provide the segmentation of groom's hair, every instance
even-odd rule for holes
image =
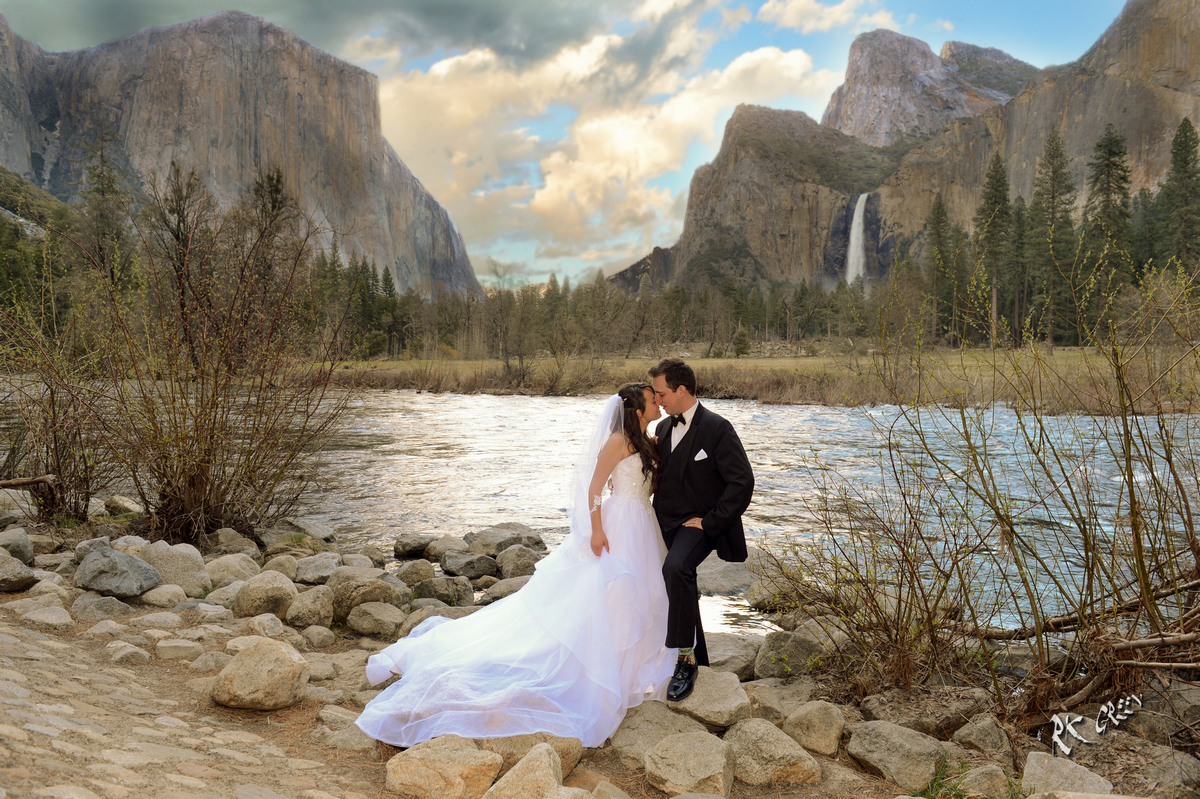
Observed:
[[[680,386],[685,387],[692,396],[696,396],[696,379],[692,368],[682,360],[673,358],[663,359],[657,364],[649,369],[649,374],[652,378],[660,376],[664,377],[669,388],[674,391]]]

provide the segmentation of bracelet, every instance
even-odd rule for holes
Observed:
[[[589,513],[594,511],[600,508],[602,503],[602,497],[599,495],[594,495],[592,499],[592,504]]]

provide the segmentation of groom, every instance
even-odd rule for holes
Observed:
[[[668,551],[663,568],[669,605],[665,647],[680,649],[679,658],[666,698],[678,702],[692,692],[699,665],[709,665],[700,618],[697,567],[715,549],[721,559],[734,562],[746,561],[747,553],[741,516],[751,501],[754,482],[751,466],[731,423],[697,403],[695,373],[683,360],[665,358],[649,370],[657,404],[671,417],[656,426],[658,451],[663,465],[653,503]]]

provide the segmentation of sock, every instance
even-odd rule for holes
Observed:
[[[691,664],[695,664],[694,647],[681,647],[679,650],[679,660]]]

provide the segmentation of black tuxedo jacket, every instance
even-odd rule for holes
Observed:
[[[752,498],[754,479],[750,464],[737,434],[727,420],[699,405],[688,428],[673,452],[670,445],[674,421],[657,426],[658,448],[663,467],[654,497],[653,504],[661,529],[665,533],[675,529],[692,517],[701,517],[704,532],[712,539],[719,558],[739,563],[748,559],[742,517]]]

